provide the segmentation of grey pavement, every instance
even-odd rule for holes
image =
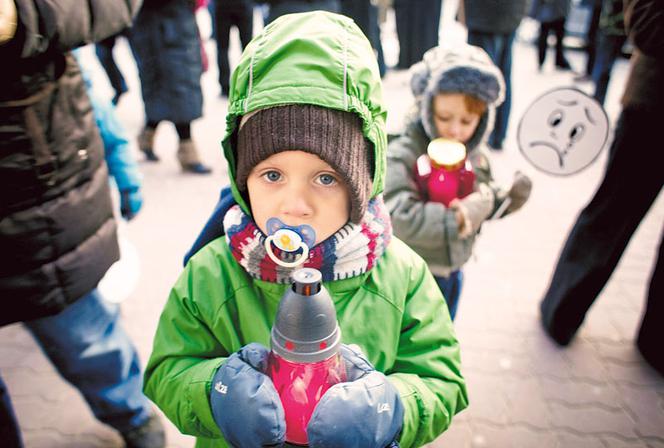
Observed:
[[[540,327],[538,308],[566,235],[578,212],[590,199],[602,174],[607,151],[587,170],[568,178],[549,177],[528,165],[518,151],[513,137],[522,112],[535,97],[554,86],[573,85],[572,76],[548,66],[537,72],[535,48],[528,42],[535,25],[525,22],[514,50],[513,109],[507,144],[503,152],[490,154],[497,179],[507,184],[517,168],[533,177],[534,189],[530,200],[518,214],[484,226],[473,257],[465,267],[466,280],[455,324],[462,349],[463,372],[469,385],[470,407],[455,417],[452,427],[429,447],[495,447],[664,448],[664,381],[642,360],[634,344],[664,218],[664,199],[661,194],[632,239],[616,271],[593,307],[572,345],[563,350],[546,338]],[[175,160],[176,133],[167,123],[159,128],[156,144],[161,163],[140,163],[144,178],[145,206],[136,219],[121,228],[123,259],[117,279],[104,284],[104,291],[122,301],[123,324],[135,341],[143,361],[148,358],[158,317],[170,289],[182,267],[182,256],[193,241],[215,203],[220,187],[228,181],[219,142],[223,134],[226,100],[220,98],[214,65],[202,78],[205,97],[204,117],[194,123],[193,134],[206,160],[215,170],[211,176],[182,175]],[[9,388],[27,448],[76,447],[122,447],[122,442],[113,430],[96,421],[77,391],[63,381],[20,324],[0,328],[0,370]],[[131,135],[138,135],[144,118],[136,69],[125,42],[116,49],[121,67],[128,79],[130,91],[122,99],[117,110]],[[396,131],[411,102],[406,72],[392,70],[384,79],[384,93],[389,108],[388,129]],[[605,106],[612,122],[618,117],[620,96],[629,64],[621,60],[615,67]],[[440,41],[452,44],[463,39],[463,29],[452,22],[451,2],[445,2]],[[182,434],[165,417],[169,447],[192,448],[195,439]],[[392,22],[389,17],[383,31],[387,61],[394,64],[398,50]],[[580,70],[584,62],[583,54],[569,52],[571,63]],[[234,35],[231,61],[236,61],[239,54],[238,38]],[[85,57],[105,83],[88,48]],[[206,42],[210,60],[214,61],[214,42]],[[206,15],[199,20],[206,35]],[[143,160],[135,147],[137,160]]]

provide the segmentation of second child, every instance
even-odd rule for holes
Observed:
[[[501,73],[483,49],[469,45],[461,45],[451,49],[436,47],[425,53],[423,60],[411,68],[411,87],[417,103],[408,119],[404,133],[389,143],[385,195],[385,200],[391,215],[395,234],[425,259],[447,301],[451,317],[455,317],[463,281],[462,267],[470,257],[478,233],[483,222],[494,214],[508,197],[510,201],[503,216],[518,210],[530,195],[531,181],[518,172],[509,191],[499,188],[493,180],[484,140],[492,132],[495,109],[504,98],[504,83]],[[466,148],[468,158],[476,176],[472,194],[453,201],[447,207],[441,203],[428,201],[416,185],[415,168],[417,158],[426,153],[429,143],[435,138],[443,138],[462,143]]]

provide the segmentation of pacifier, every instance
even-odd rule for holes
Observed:
[[[269,219],[266,224],[268,236],[263,244],[269,257],[276,263],[281,266],[289,268],[297,266],[305,262],[309,254],[309,248],[315,244],[316,238],[315,230],[310,226],[305,224],[298,226],[291,226],[287,225],[278,218],[274,217]],[[294,253],[302,250],[301,254],[296,260],[291,262],[283,261],[275,255],[272,249],[272,243],[282,251],[288,253]]]

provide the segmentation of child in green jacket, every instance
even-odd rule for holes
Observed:
[[[284,410],[266,370],[270,332],[280,298],[290,283],[295,266],[317,268],[334,302],[344,345],[342,353],[350,378],[328,390],[318,404],[307,429],[310,446],[382,448],[398,440],[402,447],[420,446],[435,439],[449,426],[452,416],[467,406],[466,386],[460,372],[459,346],[441,294],[422,259],[391,234],[390,220],[381,197],[385,167],[385,111],[377,65],[370,44],[352,20],[329,12],[286,15],[274,21],[246,48],[232,77],[224,147],[235,204],[223,217],[224,236],[213,240],[191,257],[172,290],[159,323],[145,377],[145,392],[183,432],[198,437],[197,446],[279,446],[284,443],[285,425]],[[302,253],[286,253],[271,246],[273,231],[286,228],[296,231],[303,236]]]

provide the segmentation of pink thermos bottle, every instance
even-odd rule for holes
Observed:
[[[426,154],[421,155],[417,160],[415,169],[416,179],[421,192],[428,201],[443,203],[447,208],[453,199],[465,197],[473,191],[475,176],[471,165],[466,156],[466,147],[461,143],[450,139],[436,138],[429,143]]]
[[[322,275],[317,269],[303,268],[293,272],[293,286],[287,289],[279,304],[271,334],[271,353],[269,358],[268,371],[284,407],[286,423],[286,441],[291,444],[305,446],[308,442],[306,428],[316,405],[326,391],[333,385],[346,380],[346,370],[339,352],[341,341],[341,334],[336,317],[336,310],[329,294],[322,284]]]

